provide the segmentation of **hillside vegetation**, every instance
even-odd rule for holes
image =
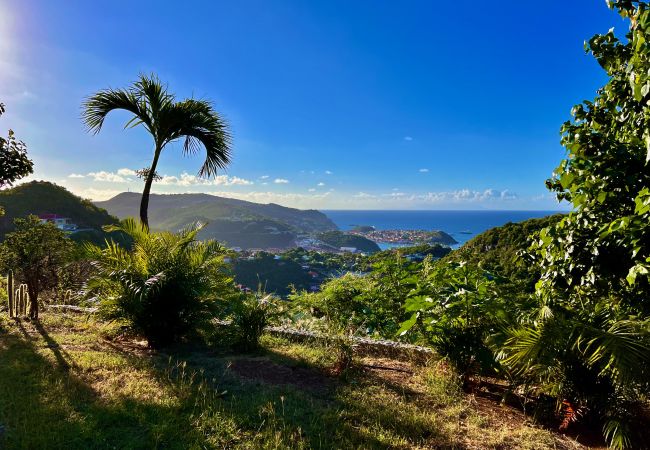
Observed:
[[[321,212],[314,210],[301,210],[273,204],[262,204],[204,194],[180,194],[170,195],[151,194],[148,214],[150,225],[153,229],[175,231],[183,228],[197,221],[207,222],[207,226],[201,232],[200,239],[215,239],[227,243],[230,247],[255,248],[284,248],[294,246],[294,240],[299,234],[337,230],[336,225]],[[122,193],[107,201],[96,202],[97,206],[104,208],[119,218],[137,217],[139,209],[140,193]]]
[[[528,263],[522,256],[531,244],[533,237],[543,229],[557,223],[564,216],[557,214],[542,218],[531,219],[516,223],[511,223],[490,229],[476,236],[456,250],[449,254],[447,261],[464,262],[473,265],[480,265],[484,269],[497,274],[507,279],[515,279],[526,282],[528,286],[532,291],[535,282],[539,279],[540,271],[536,266]]]
[[[372,253],[380,251],[380,247],[374,242],[362,236],[347,234],[340,231],[327,231],[329,232],[322,233],[317,236],[319,240],[329,245],[338,249],[342,247],[353,247],[360,251],[368,253]]]
[[[13,229],[13,219],[33,214],[57,214],[61,216],[68,217],[81,228],[89,228],[99,232],[102,226],[117,223],[118,219],[88,200],[83,199],[73,194],[63,187],[44,181],[35,181],[25,183],[12,188],[0,191],[0,205],[5,209],[5,215],[0,218],[0,238]]]

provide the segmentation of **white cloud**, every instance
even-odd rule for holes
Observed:
[[[427,168],[423,168],[419,169],[419,172],[422,173],[428,173],[429,171],[429,169]]]
[[[508,200],[513,199],[517,199],[518,197],[516,194],[511,192],[507,189],[502,191],[501,190],[500,197],[501,199]]]
[[[246,186],[255,184],[251,181],[237,176],[220,175],[212,178],[201,178],[195,175],[184,172],[177,176],[173,175],[164,175],[160,180],[155,182],[154,185],[187,187],[192,186]],[[134,180],[126,177],[136,174],[134,170],[126,168],[120,168],[117,173],[105,171],[91,172],[86,176],[92,177],[94,181],[117,183],[133,182]],[[82,178],[82,175],[74,174],[70,174],[69,178]]]
[[[102,171],[97,172],[92,172],[88,173],[88,176],[93,177],[94,181],[106,182],[117,183],[122,183],[128,181],[124,177],[112,172]]]
[[[68,178],[85,178],[85,175],[73,173],[69,175],[68,174]]]
[[[414,139],[410,136],[405,136],[404,139],[406,141],[411,141]]]
[[[281,178],[276,178],[274,181],[275,184],[288,184],[289,182],[289,180]]]
[[[136,171],[128,168],[122,168],[117,171],[117,173],[118,175],[123,176],[136,176]]]
[[[320,182],[316,185],[320,187],[325,186],[325,183],[324,182]]]
[[[242,178],[234,176],[220,175],[211,179],[203,178],[184,172],[179,177],[166,175],[156,183],[161,185],[182,186],[194,186],[198,185],[207,186],[223,186],[246,185],[253,185],[252,181]]]
[[[264,175],[259,178],[263,180],[264,180],[269,178],[269,175]]]
[[[334,173],[329,170],[326,170],[324,173],[327,175],[331,175]]]
[[[88,198],[92,200],[97,201],[107,200],[123,192],[122,190],[108,189],[101,189],[90,188],[83,190],[74,192],[84,198]]]
[[[517,200],[518,196],[514,193],[507,190],[488,189],[481,191],[466,189],[459,189],[461,190],[420,193],[415,193],[411,194],[394,190],[392,192],[379,195],[375,195],[364,192],[359,192],[351,197],[358,200],[355,206],[362,207],[393,208],[403,209],[406,208],[424,208],[434,206],[441,206],[460,207],[463,205],[481,204],[483,207],[491,204],[501,204]]]
[[[315,188],[312,188],[308,189],[308,192],[314,192],[317,190]]]
[[[498,200],[513,200],[517,198],[517,195],[507,190],[508,189],[501,191],[493,189],[487,189],[483,191],[478,191],[466,189],[443,192],[431,192],[417,196],[415,197],[429,203],[451,202],[455,203],[464,202],[478,202]]]
[[[321,207],[331,194],[328,192],[317,194],[280,193],[274,192],[252,191],[254,192],[210,192],[211,195],[240,199],[258,203],[273,203],[300,208],[313,208],[316,206]]]

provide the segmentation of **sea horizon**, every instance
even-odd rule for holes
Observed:
[[[356,226],[363,225],[372,226],[379,230],[397,229],[410,230],[439,230],[448,233],[458,242],[457,246],[461,245],[477,235],[492,228],[504,225],[510,222],[520,222],[528,219],[544,217],[555,214],[565,214],[570,211],[548,210],[319,210],[333,221],[340,230],[347,231]],[[382,249],[396,247],[396,245],[380,243]]]

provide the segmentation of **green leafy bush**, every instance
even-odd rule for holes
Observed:
[[[640,448],[645,440],[638,434],[648,429],[638,423],[650,395],[650,231],[650,133],[650,4],[642,1],[615,0],[607,3],[631,23],[625,39],[619,39],[613,31],[593,37],[585,46],[610,77],[593,100],[575,106],[572,111],[573,118],[562,126],[562,143],[568,153],[546,185],[562,200],[570,201],[575,209],[559,221],[540,231],[530,249],[530,263],[539,267],[541,276],[536,286],[537,308],[519,326],[513,325],[507,332],[501,355],[503,364],[535,391],[554,396],[565,417],[564,426],[575,420],[599,422],[610,445],[616,448]]]
[[[323,285],[320,292],[310,294],[303,292],[294,294],[290,298],[298,310],[326,320],[328,329],[333,328],[341,330],[346,333],[361,335],[372,335],[384,337],[393,337],[407,316],[402,307],[408,293],[416,285],[419,264],[407,262],[399,253],[374,265],[373,269],[368,275],[347,274],[339,278],[332,279]]]
[[[133,219],[126,219],[120,226],[111,227],[110,231],[119,231],[128,235],[134,242],[130,251],[112,242],[104,248],[86,243],[87,254],[95,261],[96,272],[89,281],[86,294],[96,299],[100,314],[107,318],[124,320],[132,330],[145,336],[152,346],[164,346],[209,326],[220,306],[234,291],[234,286],[225,269],[223,257],[227,251],[215,241],[200,242],[195,239],[202,226],[196,225],[175,234],[167,232],[156,233],[147,231]]]
[[[266,326],[270,324],[279,312],[279,308],[273,296],[269,295],[264,296],[247,294],[239,296],[231,302],[230,308],[231,326],[231,336],[234,346],[247,352],[258,348],[260,339]]]
[[[410,314],[410,318],[403,323],[398,333],[419,333],[443,356],[447,358],[464,377],[466,383],[470,374],[477,373],[494,373],[498,365],[494,354],[486,342],[509,318],[506,304],[499,294],[496,282],[491,274],[471,265],[442,262],[428,268],[424,267],[424,275],[413,290],[409,294],[404,306],[405,310]]]

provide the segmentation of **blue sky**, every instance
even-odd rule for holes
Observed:
[[[144,130],[122,130],[127,114],[112,113],[100,135],[87,134],[79,118],[82,99],[100,88],[126,86],[141,72],[156,72],[180,98],[191,96],[210,99],[229,122],[233,136],[233,164],[216,179],[207,181],[194,177],[202,161],[182,157],[178,146],[165,149],[158,171],[167,177],[154,187],[154,192],[202,192],[305,208],[344,209],[561,209],[543,184],[565,154],[559,143],[559,128],[575,103],[591,98],[606,79],[596,62],[583,51],[583,40],[612,27],[624,33],[626,24],[601,1],[585,0],[535,2],[501,1],[436,2],[432,1],[193,1],[177,2],[4,0],[0,5],[0,100],[6,104],[7,114],[0,119],[0,129],[12,128],[26,144],[37,166],[34,178],[54,181],[85,197],[104,200],[121,191],[143,188],[131,171],[146,166],[151,156],[151,140]]]

